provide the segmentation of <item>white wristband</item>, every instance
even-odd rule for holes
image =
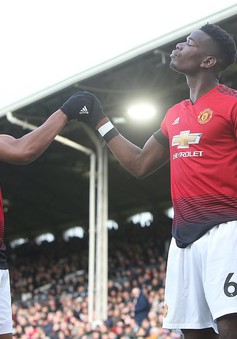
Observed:
[[[110,130],[114,128],[114,126],[109,120],[108,122],[101,126],[98,130],[98,131],[103,138],[104,136],[104,135],[108,133]]]

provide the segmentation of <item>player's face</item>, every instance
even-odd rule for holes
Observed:
[[[178,72],[183,73],[187,75],[194,75],[201,70],[201,64],[207,55],[207,51],[206,50],[210,42],[210,38],[207,34],[200,30],[196,30],[190,34],[187,38],[185,42],[178,43],[175,50],[173,50],[170,56],[171,57],[170,68]]]

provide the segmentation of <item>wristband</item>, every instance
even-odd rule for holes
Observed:
[[[120,133],[118,131],[110,121],[109,121],[106,123],[97,130],[107,143],[113,138]]]

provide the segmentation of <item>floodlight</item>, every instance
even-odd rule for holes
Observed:
[[[150,119],[155,116],[156,111],[155,107],[150,104],[142,103],[141,104],[137,104],[130,107],[127,112],[128,116],[133,119],[139,121],[145,121]]]

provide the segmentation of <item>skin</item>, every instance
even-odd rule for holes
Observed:
[[[211,38],[207,34],[200,30],[196,30],[189,35],[186,41],[177,44],[176,49],[172,51],[170,66],[174,71],[181,73],[185,75],[190,92],[190,100],[194,103],[201,97],[219,84],[218,80],[221,67],[218,58],[218,48]],[[108,142],[108,146],[121,165],[137,178],[142,178],[154,172],[169,160],[169,150],[163,146],[152,136],[148,139],[143,148],[140,148],[129,141],[120,134]],[[232,314],[217,319],[219,337],[212,329],[192,330],[184,330],[185,339],[212,339],[216,338],[225,339],[236,339],[237,327],[237,314]],[[106,117],[101,120],[96,127],[97,129],[110,120]]]
[[[0,160],[10,164],[23,165],[30,163],[36,159],[44,152],[68,121],[67,117],[61,110],[57,110],[42,125],[33,131],[17,139],[9,135],[0,135]],[[0,339],[12,339],[12,333],[6,334],[0,334]]]
[[[0,160],[7,163],[21,165],[29,164],[40,156],[44,152],[68,121],[66,115],[60,110],[58,110],[49,117],[44,124],[39,127],[33,131],[17,139],[9,135],[0,135]]]

